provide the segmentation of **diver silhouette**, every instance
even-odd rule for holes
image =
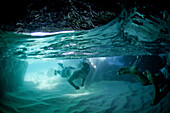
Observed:
[[[153,99],[151,105],[156,105],[164,96],[168,93],[170,89],[169,85],[170,81],[170,65],[169,63],[158,72],[160,73],[156,73],[155,75],[153,75],[147,70],[144,72],[143,73],[139,71],[138,67],[135,66],[122,68],[118,70],[118,75],[129,74],[131,74],[136,75],[137,79],[141,82],[142,85],[147,86],[145,85],[150,85],[152,84],[154,88],[154,92]]]
[[[62,68],[61,72],[60,70],[56,71],[58,70],[54,70],[54,75],[55,75],[59,74],[61,77],[68,78],[68,80],[69,84],[75,88],[77,90],[81,89],[80,88],[80,87],[76,85],[73,81],[80,78],[81,79],[82,79],[81,87],[82,86],[84,86],[84,83],[88,74],[90,71],[90,65],[88,61],[88,59],[83,59],[83,62],[81,62],[81,68],[77,69],[73,67],[64,67],[62,63],[58,63],[58,65]]]

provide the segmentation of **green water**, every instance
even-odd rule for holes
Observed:
[[[169,34],[161,34],[160,31],[162,29],[167,28],[167,23],[161,23],[163,24],[153,22],[148,19],[144,19],[139,13],[135,12],[136,13],[130,14],[124,19],[121,15],[117,18],[109,23],[101,27],[89,30],[83,31],[67,31],[48,33],[44,34],[30,33],[20,33],[6,32],[0,31],[0,59],[12,57],[23,59],[72,59],[86,57],[105,57],[123,55],[148,55],[164,53],[168,53],[170,50],[170,38]],[[138,25],[133,22],[134,20],[139,21],[143,23],[143,25]]]

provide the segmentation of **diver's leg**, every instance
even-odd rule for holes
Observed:
[[[150,83],[147,77],[139,71],[137,67],[133,66],[134,67],[124,68],[119,69],[118,74],[119,75],[127,74],[131,74],[136,75],[136,76],[143,86],[144,85],[149,85]]]
[[[64,69],[64,67],[62,63],[58,63],[59,66]]]

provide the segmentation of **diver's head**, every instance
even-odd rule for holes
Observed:
[[[89,61],[89,59],[85,58],[83,58],[82,61],[88,63]]]
[[[83,58],[82,61],[81,66],[82,68],[86,68],[87,66],[88,64],[89,66],[89,60],[87,58]]]
[[[82,64],[82,68],[86,68],[88,64],[89,63],[83,62]]]

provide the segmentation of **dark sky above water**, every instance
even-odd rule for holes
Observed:
[[[160,18],[166,20],[169,13],[169,5],[167,0],[156,1],[154,0],[99,0],[101,1],[95,0],[19,0],[13,1],[9,0],[5,0],[4,2],[0,4],[1,18],[0,25],[0,29],[4,30],[22,32],[44,31],[49,32],[49,31],[74,30],[85,30],[94,28],[99,27],[106,24],[112,20],[119,16],[123,9],[125,9],[129,11],[134,8],[137,8],[139,12],[147,16],[152,15]]]

